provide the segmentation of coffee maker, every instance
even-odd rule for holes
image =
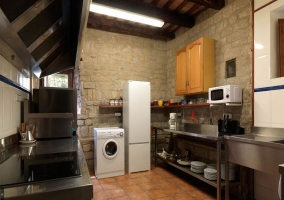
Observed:
[[[177,122],[176,117],[176,113],[170,113],[170,120],[169,121],[170,129],[174,130],[175,128],[176,130],[176,120]]]

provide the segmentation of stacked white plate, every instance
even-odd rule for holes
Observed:
[[[235,164],[231,163],[229,163],[229,179],[230,181],[235,179]],[[225,164],[221,164],[221,179],[225,180]]]
[[[205,168],[204,171],[204,177],[209,180],[217,180],[216,176],[217,172],[217,170],[215,169],[209,168]]]
[[[195,173],[204,173],[204,169],[206,168],[206,163],[198,161],[192,161],[191,164],[191,171]]]
[[[217,164],[207,164],[207,168],[217,169]]]

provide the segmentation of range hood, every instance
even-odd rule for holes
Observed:
[[[24,75],[28,77],[31,70],[38,78],[40,78],[62,71],[69,69],[74,68],[80,59],[80,42],[82,38],[83,30],[86,25],[89,11],[90,0],[0,0],[0,54],[21,71]]]

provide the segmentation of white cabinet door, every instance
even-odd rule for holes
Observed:
[[[4,96],[3,93],[3,89],[4,83],[2,82],[0,82],[0,139],[4,137],[2,133],[3,131],[3,117],[4,119],[3,111],[4,103],[3,105],[3,100]]]
[[[10,129],[11,125],[11,112],[12,100],[11,101],[12,93],[11,87],[12,89],[12,87],[6,84],[4,84],[3,91],[3,130],[2,130],[4,133],[8,131]]]
[[[13,131],[18,127],[20,126],[21,118],[21,104],[22,96],[21,91],[15,88],[11,87],[12,93],[11,92],[12,98],[12,103],[11,101],[12,106],[11,111],[12,111],[11,118],[11,131]]]

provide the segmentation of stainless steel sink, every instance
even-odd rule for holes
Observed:
[[[252,133],[245,135],[229,136],[225,136],[228,156],[228,161],[244,166],[264,172],[270,174],[275,175],[279,175],[278,168],[279,165],[284,163],[284,128],[270,128],[256,127],[252,127]]]

